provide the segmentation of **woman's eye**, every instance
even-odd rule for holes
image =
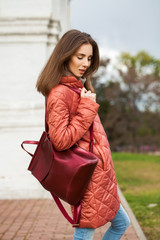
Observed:
[[[83,60],[83,57],[82,56],[78,56],[76,57],[80,60]],[[90,57],[89,56],[88,61],[92,61],[92,57]]]

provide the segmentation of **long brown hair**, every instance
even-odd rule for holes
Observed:
[[[51,89],[59,83],[62,76],[67,67],[69,61],[72,55],[76,54],[75,53],[82,44],[91,44],[93,48],[93,56],[92,61],[90,66],[87,70],[84,75],[87,79],[86,84],[85,82],[85,87],[93,92],[94,92],[94,89],[92,85],[90,80],[90,76],[98,69],[99,65],[99,51],[97,43],[95,42],[89,34],[75,30],[71,30],[67,32],[66,32],[58,42],[51,55],[49,59],[41,73],[37,81],[37,82],[36,86],[38,91],[42,93],[44,96],[48,96],[49,93]]]

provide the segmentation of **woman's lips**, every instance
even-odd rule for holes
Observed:
[[[81,74],[84,74],[86,70],[80,69],[79,70]]]

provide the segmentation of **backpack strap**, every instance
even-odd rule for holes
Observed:
[[[81,209],[81,202],[80,202],[76,205],[74,205],[73,219],[69,216],[61,202],[58,197],[53,194],[52,195],[52,191],[51,194],[57,205],[64,217],[71,223],[73,227],[78,227],[79,225],[78,223],[80,215]],[[90,146],[89,148],[90,152],[93,152],[93,122],[90,127]],[[45,128],[48,133],[48,127],[46,119],[47,100],[46,98],[45,101]],[[82,93],[80,89],[71,87],[64,84],[61,85],[64,85],[72,90],[78,94]]]
[[[52,195],[52,191],[51,194],[57,205],[64,217],[71,223],[73,227],[79,226],[78,222],[81,210],[81,203],[79,203],[76,205],[74,205],[73,219],[69,216],[61,202],[58,197],[53,194]]]

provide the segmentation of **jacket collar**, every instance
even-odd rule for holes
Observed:
[[[71,76],[62,76],[61,80],[60,81],[60,85],[61,83],[71,87],[78,88],[83,88],[84,87],[81,81],[76,78],[77,77]]]

